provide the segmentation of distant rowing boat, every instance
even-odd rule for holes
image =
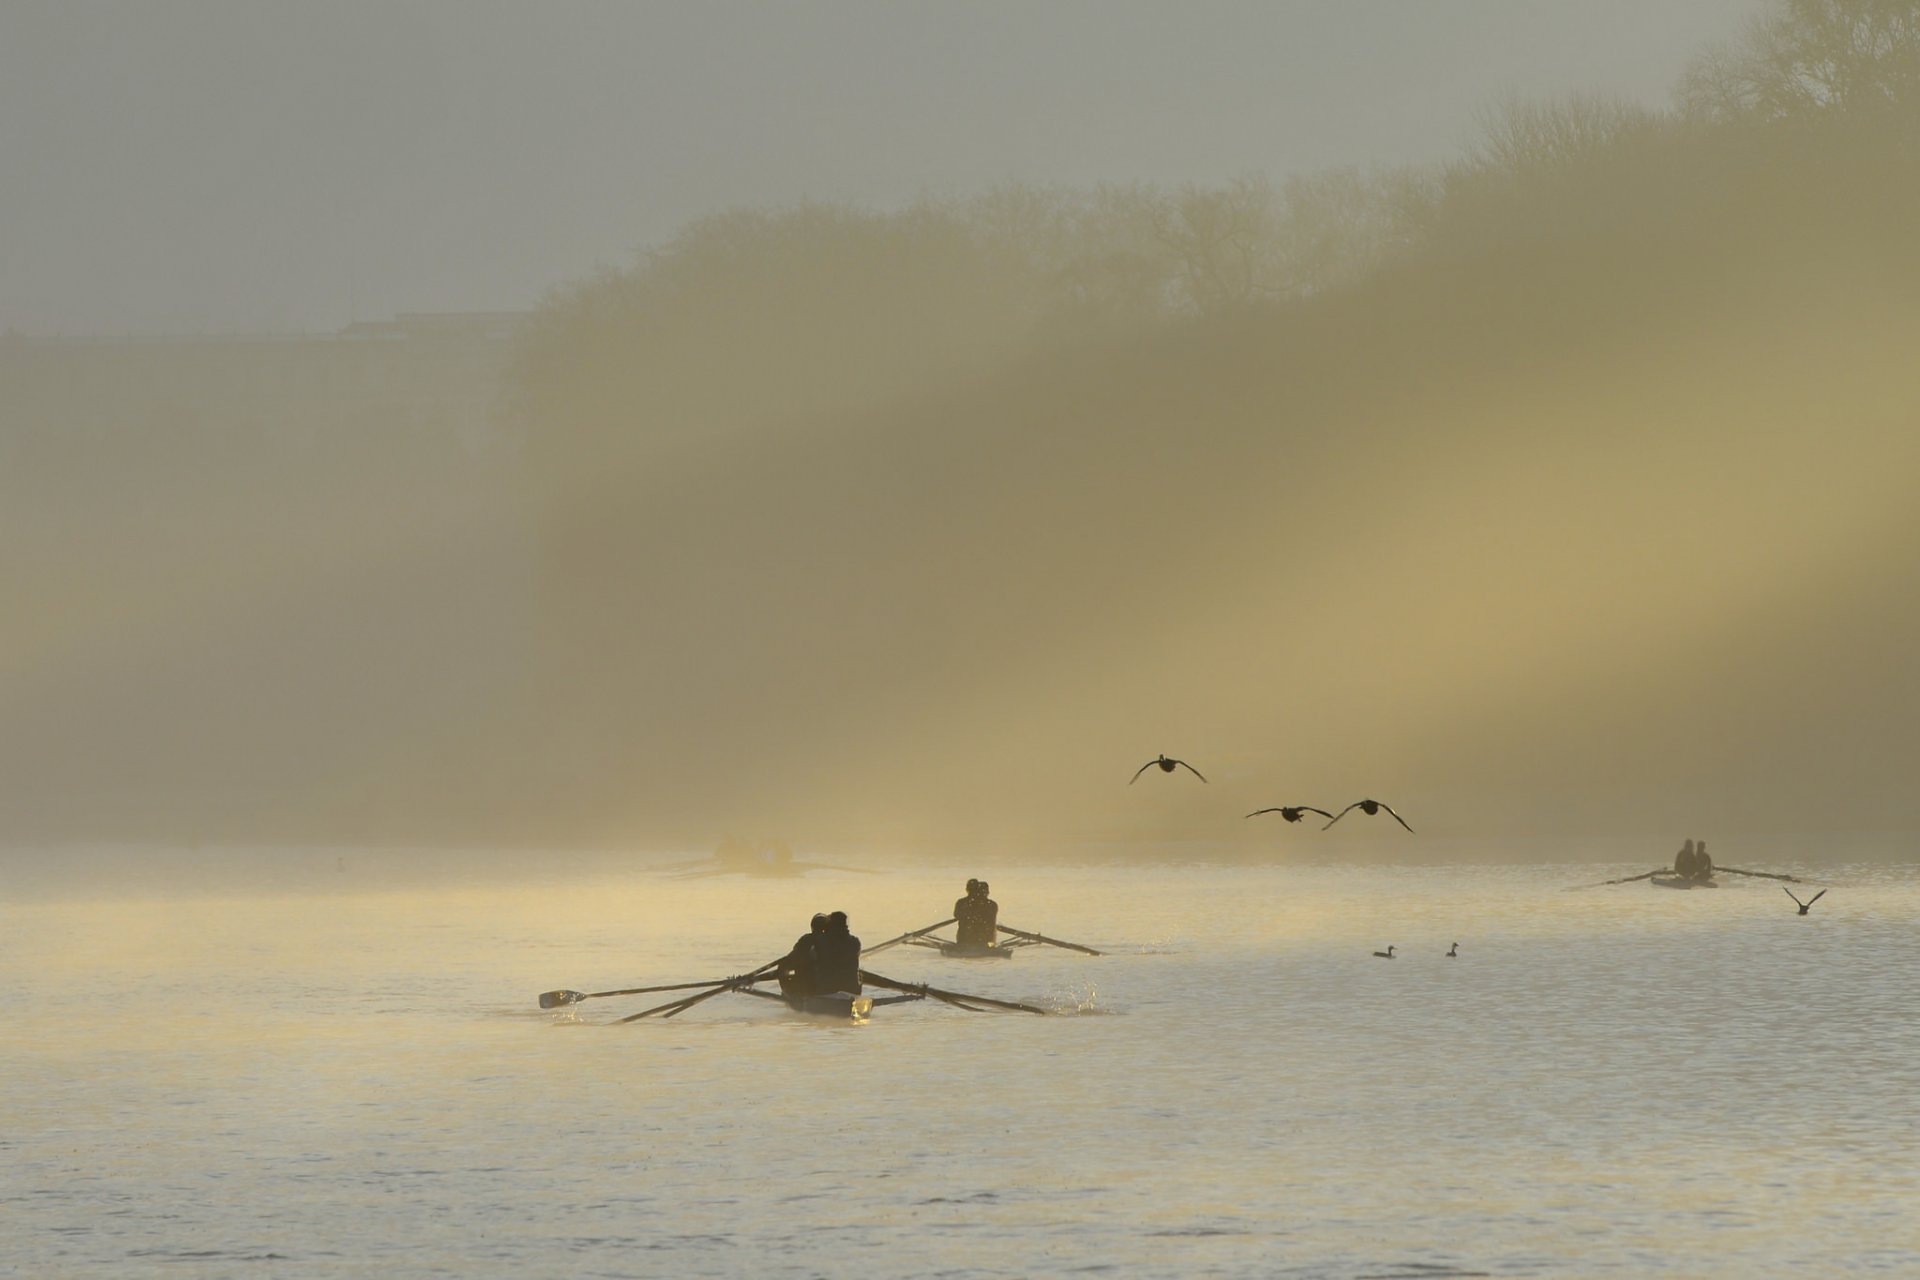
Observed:
[[[1710,877],[1698,878],[1655,875],[1648,880],[1652,886],[1676,889],[1707,888],[1716,888],[1720,887],[1717,881]]]
[[[997,933],[1006,936],[998,941],[986,943],[971,941],[963,943],[956,938],[940,937],[936,931],[957,922],[951,918],[899,936],[865,949],[862,954],[867,956],[901,944],[937,951],[945,958],[972,959],[1009,959],[1016,949],[1027,946],[1052,946],[1097,956],[1103,953],[1090,947],[1000,925],[996,926]]]

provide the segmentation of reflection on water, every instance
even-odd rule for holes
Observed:
[[[844,908],[871,941],[939,919],[972,868],[772,883],[651,877],[452,891],[26,904],[0,908],[0,958],[14,1002],[0,1056],[0,1202],[10,1262],[27,1274],[136,1274],[148,1263],[185,1260],[191,1274],[260,1273],[262,1261],[317,1274],[600,1275],[1055,1274],[1091,1270],[1184,1276],[1749,1275],[1920,1270],[1913,1133],[1920,1118],[1920,876],[1913,868],[1827,869],[1828,897],[1806,918],[1768,881],[1679,894],[1637,884],[1566,893],[1604,867],[1400,870],[1055,868],[994,874],[1004,922],[1114,950],[1100,959],[1034,948],[992,966],[894,950],[871,962],[888,975],[1096,1016],[974,1015],[931,1002],[885,1007],[861,1027],[793,1018],[771,1003],[721,996],[670,1022],[613,1025],[646,996],[539,1011],[535,996],[556,986],[588,991],[740,973],[783,951],[814,911]]]

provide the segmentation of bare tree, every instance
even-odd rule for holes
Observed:
[[[1274,245],[1275,195],[1265,177],[1240,177],[1224,188],[1205,188],[1189,183],[1154,205],[1151,216],[1155,239],[1178,259],[1186,300],[1195,311],[1205,314],[1244,305],[1261,296],[1278,292],[1270,271]]]
[[[1614,98],[1592,94],[1577,94],[1556,102],[1539,102],[1511,97],[1483,118],[1484,137],[1470,158],[1482,169],[1510,173],[1541,172],[1571,167],[1656,127],[1659,117],[1644,107]]]
[[[1920,104],[1920,0],[1783,0],[1779,12],[1754,20],[1737,42],[1709,51],[1689,68],[1678,91],[1681,105],[1690,116],[1711,119],[1753,118],[1784,119],[1828,110],[1859,111]]]

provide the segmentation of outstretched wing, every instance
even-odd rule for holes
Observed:
[[[1257,810],[1244,816],[1248,818],[1266,813],[1284,813],[1283,807],[1271,807]]]
[[[1810,904],[1804,904],[1788,889],[1783,884],[1782,889],[1797,905],[1803,907]]]
[[[1155,766],[1159,762],[1156,760],[1148,762],[1140,767],[1129,781],[1129,785],[1132,785],[1143,772],[1148,768]]]
[[[1208,780],[1195,768],[1183,760],[1175,760],[1174,763],[1179,764],[1195,774],[1204,784]]]
[[[1806,905],[1809,907],[1818,901],[1824,894],[1827,890],[1823,888],[1810,899]]]
[[[1355,808],[1359,807],[1362,802],[1356,801],[1340,811],[1339,815],[1334,815],[1328,823],[1323,828],[1323,830],[1328,829]]]
[[[1298,806],[1299,811],[1303,813],[1311,812],[1330,819],[1335,816],[1314,806]]]
[[[1391,807],[1383,802],[1377,802],[1380,808],[1387,812],[1406,829],[1412,834],[1413,830]]]

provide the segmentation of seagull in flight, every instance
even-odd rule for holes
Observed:
[[[1413,829],[1386,803],[1370,799],[1364,799],[1349,805],[1327,823],[1323,830],[1329,828],[1356,807],[1371,817],[1383,809],[1411,833]]]
[[[1167,757],[1163,754],[1140,767],[1129,781],[1130,786],[1147,769],[1157,765],[1163,772],[1172,773],[1176,766],[1185,767],[1204,783],[1208,780],[1196,769],[1185,761]]]
[[[1288,823],[1299,823],[1304,812],[1311,812],[1332,819],[1334,815],[1313,806],[1285,806],[1279,807],[1264,808],[1244,816],[1249,818],[1266,813],[1279,813]]]
[[[1808,915],[1811,907],[1827,890],[1823,888],[1811,898],[1803,903],[1789,890],[1782,886],[1784,892],[1794,900],[1799,909],[1798,914],[1802,916]]]

